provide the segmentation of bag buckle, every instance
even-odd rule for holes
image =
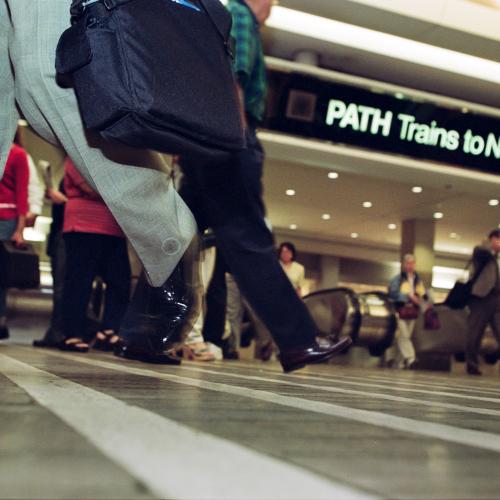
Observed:
[[[71,6],[70,12],[72,17],[77,18],[81,17],[85,12],[87,8],[96,3],[102,3],[107,10],[110,11],[116,7],[116,2],[113,0],[75,0]]]

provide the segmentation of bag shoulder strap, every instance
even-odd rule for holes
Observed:
[[[230,38],[230,34],[232,26],[232,17],[228,10],[223,6],[219,0],[199,0],[200,4],[204,7],[205,11],[223,40],[226,49],[231,57],[233,56],[233,49]]]

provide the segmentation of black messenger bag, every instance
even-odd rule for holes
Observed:
[[[30,289],[35,289],[39,287],[40,281],[39,258],[35,251],[33,246],[29,244],[25,244],[21,247],[17,247],[12,241],[0,241],[0,286],[7,288]]]
[[[74,0],[71,8],[72,26],[62,34],[57,48],[56,69],[60,75],[71,75],[85,127],[99,132],[102,137],[134,147],[174,154],[198,155],[217,158],[244,149],[244,138],[238,98],[232,69],[230,35],[232,20],[230,14],[218,0]]]

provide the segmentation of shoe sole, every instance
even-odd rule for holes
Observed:
[[[343,351],[353,344],[351,337],[346,337],[338,342],[334,349],[330,352],[326,353],[322,356],[319,356],[315,359],[307,363],[301,363],[297,365],[287,366],[283,366],[284,373],[289,373],[296,370],[303,368],[308,364],[315,364],[320,363],[329,359],[335,355]]]

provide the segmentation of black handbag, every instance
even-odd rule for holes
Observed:
[[[444,304],[448,307],[452,309],[464,309],[471,297],[471,293],[474,280],[470,280],[466,282],[457,281],[452,288],[445,299]]]
[[[239,100],[232,68],[230,34],[232,22],[231,15],[218,0],[87,0],[72,2],[72,26],[63,33],[57,46],[56,69],[60,75],[71,75],[85,127],[98,131],[105,139],[144,149],[151,149],[165,153],[218,158],[243,149],[245,145]]]
[[[34,250],[33,246],[29,244],[25,244],[21,247],[17,247],[12,241],[0,241],[0,286],[7,288],[12,288],[27,289],[38,288],[40,284],[39,257]]]

